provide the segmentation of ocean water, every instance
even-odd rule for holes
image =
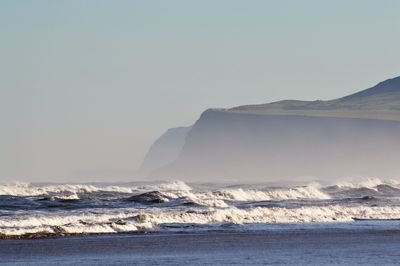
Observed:
[[[0,238],[10,238],[79,234],[151,233],[162,234],[219,232],[242,232],[267,231],[302,228],[343,228],[350,227],[353,231],[359,228],[379,227],[383,230],[400,230],[400,183],[392,180],[369,179],[358,183],[341,183],[325,186],[314,183],[301,186],[274,186],[266,184],[243,185],[239,184],[187,184],[182,181],[143,183],[107,184],[32,184],[20,183],[0,185]]]

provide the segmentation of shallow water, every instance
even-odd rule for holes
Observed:
[[[310,225],[300,224],[295,228],[271,225],[272,230],[238,232],[239,231],[214,231],[190,233],[165,233],[93,235],[58,238],[30,239],[13,239],[0,241],[0,264],[11,265],[359,265],[396,265],[400,260],[400,231],[396,229],[385,229],[381,222],[372,226],[359,226],[354,230],[354,224],[350,224],[338,226],[334,224],[326,224],[315,227]]]

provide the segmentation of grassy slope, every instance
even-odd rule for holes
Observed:
[[[331,117],[357,118],[391,120],[400,121],[400,76],[380,83],[373,87],[342,98],[328,101],[307,101],[287,100],[265,104],[240,106],[226,110],[228,112],[245,114],[268,115],[291,115],[308,116]]]
[[[371,111],[349,110],[280,110],[268,109],[264,110],[258,109],[256,110],[227,110],[226,112],[243,114],[266,115],[290,115],[305,116],[328,117],[355,118],[372,119],[389,120],[400,121],[400,111]]]

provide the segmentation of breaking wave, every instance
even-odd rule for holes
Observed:
[[[66,234],[107,233],[152,231],[157,230],[167,229],[173,225],[175,229],[190,226],[195,230],[197,225],[201,230],[201,226],[223,227],[224,224],[235,224],[245,226],[251,224],[294,223],[351,222],[358,219],[400,219],[400,207],[367,207],[363,206],[353,207],[346,207],[334,205],[319,207],[303,207],[294,209],[286,208],[270,208],[258,207],[249,209],[229,208],[218,209],[212,208],[204,210],[191,210],[181,211],[171,210],[167,211],[158,209],[150,211],[140,211],[132,209],[105,211],[103,213],[89,212],[65,214],[39,214],[5,218],[0,218],[0,234],[16,236],[27,234],[43,233],[54,234],[62,232]]]
[[[335,185],[337,188],[348,189],[360,188],[375,189],[379,186],[386,185],[386,186],[390,186],[394,188],[400,188],[400,182],[395,180],[382,180],[378,178],[369,178],[363,180],[359,182],[352,183],[348,182],[345,182],[339,183]]]
[[[225,200],[246,201],[258,201],[279,200],[302,199],[329,199],[330,196],[322,192],[317,188],[313,186],[308,186],[304,187],[298,187],[286,189],[280,189],[267,191],[249,190],[240,189],[232,190],[224,190],[212,192],[212,195],[217,198]]]
[[[253,224],[300,223],[314,223],[341,222],[350,223],[360,220],[400,219],[400,183],[392,180],[368,179],[357,183],[344,183],[323,187],[317,184],[291,187],[265,187],[237,186],[233,188],[228,186],[214,185],[203,186],[194,184],[190,186],[180,181],[158,183],[105,185],[79,184],[40,185],[21,183],[0,185],[0,238],[14,237],[79,234],[183,230],[202,230],[206,229],[221,230],[235,224],[241,231]]]
[[[172,191],[190,191],[191,189],[188,185],[183,182],[179,181],[173,181],[175,182],[164,183],[152,185],[136,186],[100,186],[81,184],[68,184],[56,185],[36,186],[29,183],[22,183],[6,184],[0,185],[0,195],[21,196],[40,196],[44,195],[65,194],[78,194],[100,192],[132,193],[149,190]]]

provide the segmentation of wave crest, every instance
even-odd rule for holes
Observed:
[[[364,206],[352,207],[347,207],[335,205],[327,206],[310,206],[298,208],[271,208],[259,207],[248,209],[231,208],[182,211],[177,210],[163,211],[159,209],[140,211],[133,209],[110,210],[106,213],[87,212],[75,213],[67,216],[59,214],[47,214],[37,213],[33,215],[23,215],[10,218],[0,217],[0,235],[13,236],[46,232],[51,233],[64,232],[70,234],[95,233],[109,233],[143,231],[150,230],[164,230],[164,225],[173,224],[184,229],[189,225],[204,225],[222,228],[224,224],[236,224],[245,226],[249,224],[299,223],[344,222],[350,222],[361,219],[400,219],[400,206],[388,207],[368,207]]]
[[[330,196],[324,193],[314,186],[307,186],[305,187],[298,187],[286,189],[273,190],[269,191],[249,190],[240,189],[230,190],[223,190],[217,191],[212,193],[212,195],[219,199],[239,201],[257,201],[280,200],[303,199],[330,199]]]
[[[136,193],[142,191],[150,191],[154,190],[165,191],[190,191],[192,188],[183,182],[179,181],[174,181],[172,182],[162,183],[158,184],[142,186],[117,186],[113,185],[105,186],[99,186],[84,184],[66,184],[42,186],[36,186],[29,183],[24,183],[4,184],[0,185],[0,195],[17,196],[43,196],[59,194],[81,194],[99,192],[106,192],[129,193]]]
[[[367,178],[357,182],[352,183],[350,182],[342,182],[335,185],[333,186],[340,189],[359,189],[363,188],[370,189],[376,189],[378,186],[385,185],[395,188],[400,189],[400,182],[399,182],[395,180],[384,180],[377,178]]]

